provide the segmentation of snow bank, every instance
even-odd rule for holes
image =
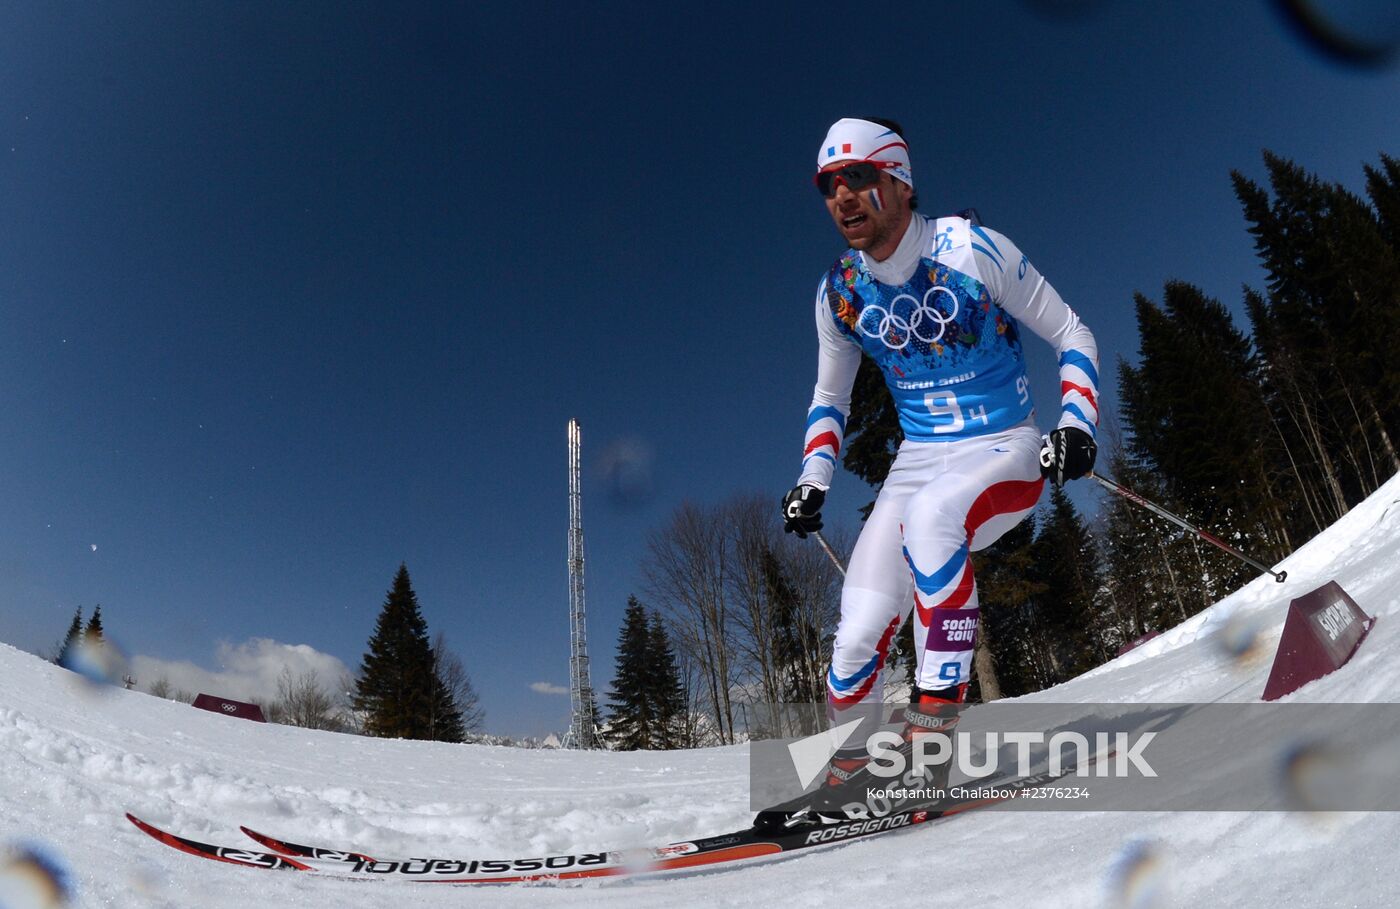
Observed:
[[[71,869],[80,905],[181,907],[316,906],[774,906],[934,900],[941,905],[1131,906],[1379,906],[1400,904],[1393,851],[1400,827],[1395,814],[1359,813],[1320,818],[1276,813],[986,813],[774,864],[678,879],[478,890],[349,883],[221,866],[180,855],[147,839],[122,819],[127,809],[187,836],[240,845],[239,823],[298,841],[341,844],[392,855],[433,853],[488,858],[646,845],[722,832],[748,822],[745,747],[666,753],[579,753],[375,740],[239,721],[137,693],[84,687],[70,673],[0,644],[0,843],[41,842]],[[1254,701],[1262,691],[1289,599],[1336,578],[1379,623],[1350,665],[1291,696],[1316,702],[1393,701],[1400,692],[1400,479],[1395,480],[1285,562],[1287,584],[1262,578],[1141,648],[1035,699],[1068,701]]]

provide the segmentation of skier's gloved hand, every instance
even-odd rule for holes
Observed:
[[[782,510],[785,531],[795,533],[804,540],[809,533],[820,530],[823,526],[820,514],[825,495],[823,490],[807,484],[802,484],[793,488],[783,499]]]
[[[1041,473],[1056,486],[1062,486],[1066,481],[1084,477],[1093,469],[1096,455],[1096,443],[1089,434],[1075,427],[1070,426],[1056,429],[1047,436],[1040,454]]]

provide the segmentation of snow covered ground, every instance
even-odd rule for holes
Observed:
[[[749,821],[745,747],[662,753],[577,753],[373,740],[235,720],[130,691],[82,689],[70,673],[0,644],[0,843],[42,842],[69,865],[83,907],[478,906],[789,906],[891,904],[955,906],[1400,906],[1400,813],[1352,813],[1325,817],[1242,812],[982,813],[769,864],[673,879],[476,888],[345,882],[226,866],[181,855],[150,840],[122,818],[127,809],[180,834],[228,845],[244,845],[239,823],[302,842],[354,845],[379,854],[501,857],[651,845],[728,831]],[[1400,477],[1286,561],[1287,584],[1263,578],[1125,657],[1036,698],[1078,702],[1253,701],[1262,693],[1289,599],[1335,578],[1379,622],[1350,665],[1291,696],[1312,702],[1392,702],[1400,691]]]

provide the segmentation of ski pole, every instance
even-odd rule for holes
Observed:
[[[820,531],[812,531],[812,534],[831,560],[839,572],[845,577],[846,571],[840,559],[825,539]]]
[[[1250,557],[1214,536],[1200,529],[1116,482],[1101,475],[1092,472],[1088,475],[1105,487],[1134,503],[1174,523],[1180,527],[1195,534],[1200,538],[1239,559],[1255,568],[1272,576],[1280,583],[1285,582],[1287,571],[1276,571]]]

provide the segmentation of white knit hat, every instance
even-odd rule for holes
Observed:
[[[838,121],[831,126],[818,152],[817,169],[842,160],[867,160],[893,163],[898,166],[887,168],[890,174],[913,188],[914,184],[908,146],[899,134],[885,126],[864,119],[845,118]]]

